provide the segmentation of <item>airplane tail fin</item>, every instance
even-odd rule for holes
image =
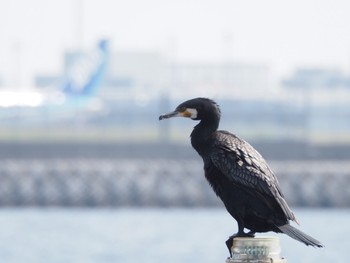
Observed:
[[[96,89],[100,84],[104,76],[107,66],[108,59],[109,55],[108,42],[107,40],[101,40],[98,45],[98,49],[92,53],[87,55],[85,54],[77,54],[77,56],[73,57],[73,61],[68,69],[65,83],[63,89],[64,93],[69,96],[89,96],[93,95]]]

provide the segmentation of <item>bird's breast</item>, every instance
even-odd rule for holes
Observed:
[[[203,158],[204,162],[204,168],[205,176],[207,180],[216,194],[218,196],[222,198],[226,191],[225,189],[229,184],[229,183],[226,177],[221,174],[214,165],[210,161]]]

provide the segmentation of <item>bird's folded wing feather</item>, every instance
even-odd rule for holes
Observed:
[[[250,189],[258,192],[262,196],[266,195],[275,198],[289,220],[295,220],[295,216],[291,211],[284,198],[277,179],[263,158],[250,144],[230,133],[226,132],[218,132],[215,136],[220,137],[215,142],[214,149],[210,156],[211,160],[220,172],[227,176],[234,184],[243,187],[249,191]]]

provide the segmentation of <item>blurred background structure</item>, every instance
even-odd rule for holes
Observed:
[[[325,243],[325,250],[312,250],[282,236],[284,254],[289,262],[346,262],[349,248],[350,164],[350,2],[346,0],[312,0],[308,1],[250,0],[127,0],[49,0],[2,0],[0,4],[0,189],[0,262],[124,262],[177,262],[223,262],[227,252],[223,241],[234,232],[235,224],[212,191],[203,176],[202,162],[190,145],[189,136],[195,121],[182,119],[160,122],[157,116],[171,110],[185,100],[195,97],[209,97],[217,101],[222,111],[221,129],[229,130],[248,141],[265,157],[278,177],[287,201],[293,208],[305,231]]]
[[[108,1],[97,2],[85,0],[50,2],[36,0],[31,2],[19,1],[6,1],[1,4],[0,118],[1,196],[0,205],[106,205],[110,206],[169,205],[218,205],[202,177],[199,158],[190,148],[188,139],[193,123],[184,120],[158,123],[159,114],[169,111],[183,100],[200,96],[210,97],[218,101],[222,109],[221,129],[227,129],[252,142],[272,164],[292,205],[335,206],[346,207],[350,204],[350,171],[348,163],[350,156],[350,41],[348,36],[350,21],[344,10],[345,1],[330,4],[324,2],[316,13],[310,3],[290,3],[283,6],[275,0],[263,4],[279,8],[277,13],[256,12],[262,4],[232,3],[228,1],[205,1],[199,5],[195,2],[131,1],[127,3]],[[309,19],[312,10],[313,21]]]
[[[159,123],[158,116],[170,110],[183,100],[200,96],[211,97],[221,105],[222,116],[221,128],[229,130],[248,140],[271,162],[292,205],[333,206],[348,207],[350,202],[350,147],[350,40],[348,36],[350,20],[342,7],[346,2],[333,3],[331,12],[325,1],[315,13],[310,4],[292,3],[282,6],[274,0],[264,4],[279,7],[279,12],[267,15],[253,10],[245,3],[235,4],[228,1],[205,1],[198,6],[195,1],[174,3],[153,0],[122,3],[110,1],[95,2],[86,0],[51,2],[37,0],[29,2],[21,1],[2,2],[1,9],[0,113],[1,205],[61,205],[166,206],[171,205],[210,206],[219,204],[202,178],[199,158],[189,145],[189,134],[194,123],[183,120]],[[239,8],[249,11],[249,15],[240,13]],[[308,19],[312,9],[313,21]],[[257,2],[253,4],[257,8],[262,4]],[[297,11],[299,20],[294,19]]]

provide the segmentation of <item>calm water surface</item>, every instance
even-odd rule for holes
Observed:
[[[61,262],[86,263],[90,262],[151,263],[163,262],[172,263],[187,262],[206,263],[223,263],[228,255],[224,242],[229,235],[237,231],[235,221],[222,209],[131,209],[127,208],[119,209],[60,209],[56,208],[38,209],[33,208],[17,209],[4,209],[0,210],[0,262],[33,263],[51,263]],[[323,242],[326,247],[322,249],[308,247],[283,235],[279,235],[282,248],[282,255],[290,262],[318,262],[348,262],[349,258],[347,254],[350,250],[350,210],[318,209],[293,209],[301,223],[301,229]]]

